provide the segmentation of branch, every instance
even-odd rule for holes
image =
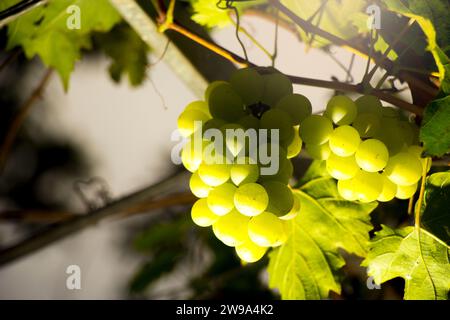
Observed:
[[[10,150],[23,123],[34,104],[41,96],[44,89],[48,83],[52,74],[52,70],[48,69],[43,76],[40,81],[37,87],[26,101],[21,108],[19,112],[14,119],[9,129],[5,139],[3,143],[0,148],[0,173],[1,173],[7,160]]]
[[[49,1],[47,0],[24,0],[20,2],[5,10],[1,12],[0,13],[0,28],[16,19],[17,18],[33,9],[38,6],[45,4]]]
[[[161,195],[172,191],[183,182],[187,181],[187,172],[182,172],[174,175],[156,184],[150,186],[116,201],[102,208],[93,211],[87,214],[69,219],[49,227],[35,235],[7,249],[0,251],[0,266],[31,253],[87,227],[94,225],[108,217],[112,217],[125,212],[127,215],[143,211],[146,207],[144,203]]]

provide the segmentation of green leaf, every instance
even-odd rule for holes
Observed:
[[[420,132],[420,140],[424,143],[425,151],[428,155],[437,156],[441,156],[449,152],[450,152],[450,96],[445,97],[431,102],[426,108]]]
[[[114,81],[120,82],[123,74],[128,75],[128,78],[131,85],[136,86],[140,85],[145,78],[148,63],[147,54],[149,50],[148,46],[141,39],[131,27],[127,24],[122,24],[115,27],[108,33],[100,33],[94,37],[95,41],[112,60],[109,70],[111,76]]]
[[[148,228],[143,232],[137,235],[134,241],[134,248],[139,251],[154,251],[167,246],[181,246],[180,242],[184,241],[186,233],[188,229],[189,225],[185,219],[181,219],[168,223],[159,223],[155,224]]]
[[[301,202],[301,212],[290,224],[292,234],[286,243],[272,252],[269,257],[270,261],[268,269],[269,277],[269,284],[271,288],[278,288],[283,299],[320,299],[328,297],[330,291],[340,293],[341,288],[338,279],[340,274],[339,269],[345,265],[345,261],[339,249],[343,249],[349,253],[364,257],[368,249],[369,237],[369,232],[372,228],[370,221],[370,213],[377,207],[376,203],[363,204],[342,200],[337,193],[336,182],[328,177],[318,177],[308,182],[299,189],[294,191],[298,196]]]
[[[423,227],[439,238],[448,245],[450,242],[450,216],[448,206],[450,203],[450,171],[446,172],[441,172],[433,174],[427,178],[423,204],[421,210]]]
[[[70,75],[74,68],[75,62],[80,59],[82,49],[90,48],[90,36],[91,31],[104,32],[108,31],[120,20],[120,16],[110,4],[108,0],[59,0],[57,1],[51,1],[45,6],[41,6],[34,9],[15,20],[8,27],[8,49],[18,46],[22,46],[28,59],[32,58],[36,55],[40,56],[46,66],[55,68],[59,73],[65,87],[67,90]],[[80,30],[76,29],[72,30],[68,28],[67,23],[72,14],[67,12],[68,7],[74,5],[80,9]]]
[[[407,227],[402,229],[394,230],[384,225],[382,230],[377,233],[370,246],[370,251],[367,257],[363,262],[363,265],[368,267],[368,274],[373,277],[375,282],[380,284],[397,277],[402,277],[405,281],[405,288],[404,299],[410,300],[447,299],[450,288],[450,269],[449,258],[450,250],[448,246],[425,230],[420,230],[420,237],[418,231],[413,227]]]
[[[130,286],[130,291],[134,293],[138,293],[143,291],[149,287],[153,282],[157,280],[162,276],[172,271],[178,263],[180,259],[180,252],[176,250],[166,250],[157,255],[149,262],[144,265],[140,269],[131,281]]]

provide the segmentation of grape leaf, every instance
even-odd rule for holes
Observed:
[[[36,55],[40,56],[45,65],[55,68],[59,73],[65,87],[67,90],[70,75],[74,68],[75,62],[81,58],[81,49],[88,49],[91,45],[90,36],[91,31],[105,32],[111,29],[120,19],[119,15],[107,0],[60,0],[56,1],[50,1],[47,5],[38,7],[25,14],[9,24],[8,29],[8,43],[7,48],[10,49],[19,46],[23,47],[25,53],[28,59],[32,58]],[[71,14],[67,13],[67,9],[74,5],[80,9],[80,29],[68,29],[67,22]]]
[[[328,297],[331,290],[340,294],[339,269],[345,265],[345,260],[338,250],[342,249],[359,256],[365,256],[368,249],[369,237],[369,232],[372,228],[370,221],[370,214],[376,207],[377,203],[362,204],[342,200],[338,194],[335,181],[331,177],[317,177],[303,185],[300,189],[294,191],[301,201],[301,212],[290,224],[292,234],[285,244],[271,252],[268,270],[269,276],[269,284],[271,288],[278,288],[283,299],[320,299]],[[308,174],[312,177],[316,174]]]
[[[420,132],[420,139],[423,141],[426,153],[433,156],[441,156],[450,151],[450,95],[444,98],[432,101],[426,108]]]
[[[371,243],[369,252],[367,258],[363,261],[362,265],[368,267],[368,274],[373,277],[374,281],[379,284],[399,276],[405,280],[405,288],[404,299],[411,300],[447,299],[450,288],[450,269],[449,258],[450,250],[448,246],[425,230],[420,230],[420,238],[418,231],[413,227],[408,227],[401,229],[394,230],[384,225],[381,231],[377,232]]]
[[[131,85],[136,86],[140,85],[145,78],[148,62],[147,55],[149,48],[141,39],[133,29],[127,24],[120,24],[107,33],[99,33],[94,36],[95,41],[112,60],[109,70],[111,76],[114,81],[119,82],[123,74],[127,74]]]
[[[441,172],[433,174],[427,178],[427,180],[423,204],[421,209],[422,219],[422,224],[424,228],[432,233],[448,245],[450,242],[450,214],[448,209],[448,205],[450,202],[450,171],[446,172]]]

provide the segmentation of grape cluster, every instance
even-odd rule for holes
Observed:
[[[181,157],[183,164],[192,174],[190,181],[190,188],[195,196],[199,198],[192,207],[191,216],[194,222],[201,227],[211,226],[216,237],[228,246],[235,247],[237,254],[244,262],[255,262],[262,258],[269,247],[279,246],[286,241],[289,231],[286,221],[295,217],[300,210],[300,201],[287,185],[294,170],[290,159],[298,155],[302,148],[302,140],[299,134],[299,124],[312,114],[310,101],[302,95],[294,94],[291,81],[284,75],[272,68],[247,68],[236,71],[231,77],[229,82],[217,81],[210,84],[205,93],[205,101],[196,101],[189,104],[178,118],[178,129],[187,140],[182,150]],[[227,131],[253,130],[259,133],[265,128],[269,139],[263,139],[258,135],[256,143],[256,150],[252,150],[252,143],[243,143],[226,135]],[[272,160],[278,163],[277,170],[270,174],[265,174],[263,169],[268,169],[270,164],[253,151],[265,149]],[[209,129],[214,129],[223,134],[223,149],[218,145],[216,136],[208,135]],[[201,141],[196,140],[200,131]],[[194,123],[201,123],[201,129]],[[276,131],[278,136],[270,135]]]
[[[311,157],[321,160],[326,160],[326,168],[329,174],[338,181],[338,192],[345,200],[365,202],[378,201],[385,202],[390,201],[394,198],[407,199],[413,196],[416,190],[423,171],[427,164],[426,159],[421,157],[423,151],[419,144],[418,137],[419,128],[396,109],[389,107],[383,107],[381,103],[375,96],[365,95],[355,101],[345,96],[335,96],[329,101],[323,116],[313,115],[304,120],[300,126],[300,135],[305,143],[306,149]]]

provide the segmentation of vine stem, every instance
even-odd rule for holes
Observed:
[[[53,71],[52,69],[48,69],[43,76],[40,81],[36,88],[30,96],[25,102],[20,109],[19,113],[17,114],[12,122],[5,139],[3,143],[0,148],[0,173],[2,172],[5,165],[12,146],[21,127],[27,116],[35,103],[41,96],[43,92],[51,77]]]
[[[48,227],[42,231],[9,248],[0,251],[0,266],[38,250],[50,244],[75,233],[75,232],[96,224],[104,219],[116,216],[120,217],[120,214],[130,215],[132,213],[142,211],[145,207],[145,203],[163,194],[171,192],[185,181],[187,180],[187,172],[182,172],[165,179],[158,183],[150,186],[113,202],[99,209],[95,210],[83,215],[74,217]]]
[[[417,208],[415,211],[415,227],[418,232],[420,231],[421,217],[421,212],[424,196],[426,182],[427,170],[430,164],[430,158],[426,158],[425,162],[423,166],[422,179],[421,184],[418,201],[417,202]]]

